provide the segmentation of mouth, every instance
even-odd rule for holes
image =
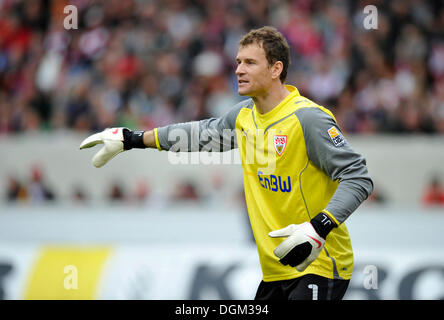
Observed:
[[[238,85],[242,85],[250,82],[246,80],[243,80],[239,79],[238,81]]]

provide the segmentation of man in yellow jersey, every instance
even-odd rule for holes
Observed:
[[[237,57],[238,94],[250,97],[236,105],[222,117],[171,125],[148,131],[132,131],[126,128],[111,128],[88,137],[80,145],[81,150],[104,142],[104,147],[93,158],[92,163],[100,168],[118,153],[135,148],[154,148],[173,151],[223,151],[238,147],[241,156],[246,200],[250,221],[257,246],[263,275],[255,299],[342,299],[347,289],[353,268],[353,252],[348,232],[344,222],[372,192],[373,184],[366,167],[366,160],[353,150],[341,132],[333,114],[329,110],[302,96],[295,87],[284,84],[290,62],[289,47],[283,35],[271,26],[249,31],[240,41]]]

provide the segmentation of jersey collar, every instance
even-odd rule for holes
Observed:
[[[284,108],[287,103],[295,97],[300,95],[300,94],[297,88],[291,85],[285,85],[286,89],[291,93],[286,97],[276,106],[271,110],[268,112],[264,114],[259,113],[256,108],[256,106],[253,107],[254,116],[255,116],[257,120],[263,124],[264,124],[270,120],[274,119],[276,115],[278,115]]]

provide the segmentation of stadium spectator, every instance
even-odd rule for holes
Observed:
[[[120,182],[116,182],[111,185],[110,190],[108,195],[108,199],[113,202],[123,202],[127,200],[125,192],[123,187]]]
[[[80,186],[75,186],[73,190],[72,197],[73,202],[76,204],[86,204],[88,200],[87,192]]]
[[[423,196],[422,201],[424,205],[429,206],[444,206],[444,189],[438,176],[434,176],[426,187]]]
[[[173,192],[172,197],[172,201],[174,202],[189,201],[200,201],[201,197],[195,185],[192,181],[188,180],[184,180],[177,183],[175,190]]]
[[[149,185],[147,181],[141,179],[134,185],[133,196],[136,203],[140,204],[144,204],[148,203],[151,199],[151,190]]]
[[[10,176],[9,178],[6,196],[7,201],[10,202],[23,202],[27,200],[29,196],[26,188],[16,177]]]
[[[30,201],[34,204],[45,203],[49,201],[53,201],[57,199],[54,193],[51,189],[47,184],[45,180],[43,169],[38,165],[36,164],[31,167],[31,175],[30,182],[27,186]]]

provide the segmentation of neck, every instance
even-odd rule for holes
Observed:
[[[290,93],[283,83],[279,83],[275,88],[271,88],[267,91],[260,95],[252,97],[255,104],[257,110],[260,114],[264,114],[269,112],[273,109],[283,100],[287,97]]]

